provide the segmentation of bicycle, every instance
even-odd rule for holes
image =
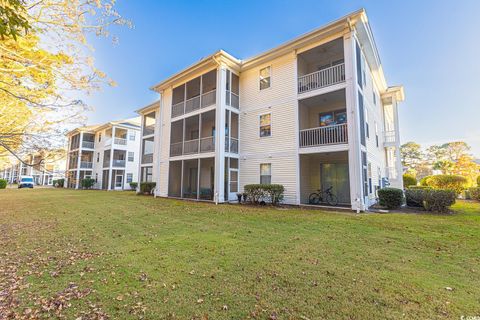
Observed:
[[[332,206],[337,206],[338,202],[337,196],[332,193],[333,186],[331,186],[324,191],[320,189],[317,190],[317,192],[314,192],[309,195],[309,203],[315,205],[321,203],[325,203],[325,202]]]

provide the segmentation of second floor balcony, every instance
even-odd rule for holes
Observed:
[[[299,106],[299,119],[300,123],[299,140],[299,148],[305,148],[345,144],[348,144],[348,128],[347,115],[345,105],[345,90],[343,89],[319,96],[315,96],[300,101]]]

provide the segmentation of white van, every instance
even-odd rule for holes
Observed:
[[[18,184],[18,188],[33,188],[34,186],[34,181],[32,176],[20,176],[19,182]]]

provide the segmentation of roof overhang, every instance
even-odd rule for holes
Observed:
[[[160,93],[167,88],[183,81],[187,78],[192,74],[196,73],[216,67],[222,64],[226,65],[231,68],[235,70],[240,70],[241,61],[233,57],[233,56],[222,50],[219,50],[213,54],[202,59],[198,62],[192,65],[168,78],[150,88],[150,89]]]
[[[160,101],[156,101],[152,103],[135,111],[137,113],[142,115],[150,112],[156,109],[160,106]]]
[[[404,87],[400,85],[398,86],[392,86],[387,88],[383,94],[382,92],[382,99],[395,98],[395,99],[397,102],[401,102],[405,100]]]

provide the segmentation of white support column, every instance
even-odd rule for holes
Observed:
[[[110,147],[110,150],[109,169],[107,190],[112,190],[111,185],[112,187],[112,170],[113,162],[114,150],[115,132],[115,128],[116,127],[112,126],[111,149]]]
[[[398,103],[395,97],[395,95],[392,99],[392,105],[394,117],[395,131],[395,164],[397,175],[396,184],[395,182],[395,187],[402,189],[404,188],[403,181],[403,167],[401,162],[400,143],[399,119],[398,112]]]
[[[76,180],[75,189],[79,189],[79,181],[80,177],[81,161],[82,150],[83,138],[83,132],[80,132],[79,145],[78,152],[77,165],[76,176]]]
[[[296,181],[295,179],[296,187],[296,196],[295,203],[300,206],[301,202],[301,163],[299,143],[300,121],[299,117],[300,107],[299,101],[297,98],[296,102],[295,123],[295,143],[297,151],[295,162],[296,162]],[[296,50],[293,52],[294,60],[295,79],[298,79],[298,58]],[[296,96],[298,89],[298,84],[295,80],[293,89]]]
[[[222,202],[226,200],[224,192],[225,174],[225,125],[226,121],[225,117],[226,101],[225,103],[226,95],[226,67],[221,65],[218,69],[217,76],[216,118],[215,157],[215,173],[214,194],[216,197],[215,201]]]
[[[346,98],[347,124],[349,151],[348,152],[349,172],[350,192],[352,210],[359,210],[363,211],[365,208],[363,196],[362,164],[361,157],[360,124],[358,108],[358,95],[356,65],[356,43],[353,30],[344,35],[345,73],[346,83]]]
[[[166,105],[163,100],[164,98],[163,94],[160,93],[159,106],[156,110],[155,119],[154,148],[153,163],[153,179],[156,184],[155,192],[155,196],[168,196],[168,169],[163,172],[161,171],[162,165],[162,149],[163,151],[162,144],[165,143],[169,144],[171,141],[163,141],[163,131],[164,125],[163,106]],[[161,176],[167,177],[167,184],[162,186]]]

